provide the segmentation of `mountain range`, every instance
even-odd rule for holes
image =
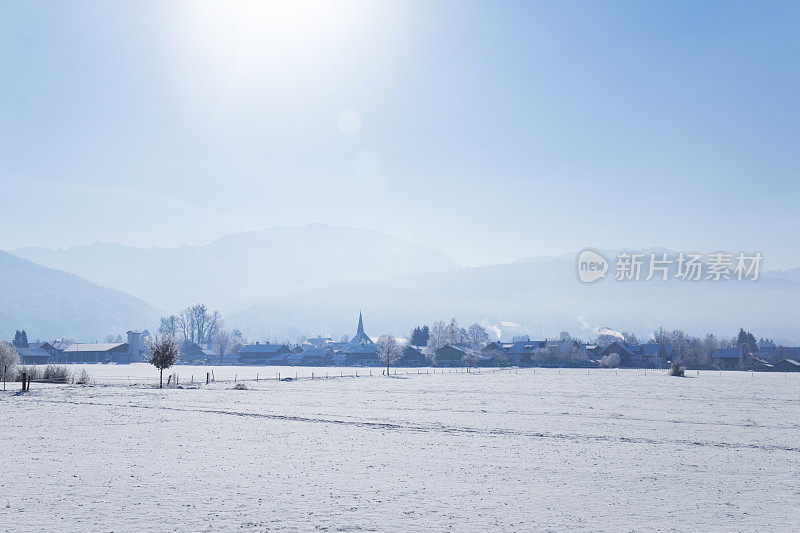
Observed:
[[[48,267],[63,270],[129,293],[163,309],[175,311],[200,301],[223,312],[241,309],[254,303],[336,283],[373,281],[414,274],[457,269],[459,265],[442,252],[374,231],[317,224],[299,227],[275,227],[261,231],[244,232],[220,238],[207,245],[155,248],[141,248],[109,243],[97,243],[63,249],[25,248],[11,250],[13,254]]]
[[[29,339],[75,338],[89,342],[103,339],[109,333],[123,333],[129,329],[143,329],[156,323],[160,312],[148,303],[119,291],[103,287],[69,273],[43,267],[0,250],[0,338],[11,339],[16,329],[24,329],[30,334]]]
[[[26,248],[12,251],[30,262],[3,253],[0,328],[3,335],[26,326],[40,336],[75,335],[85,339],[124,332],[128,328],[156,327],[158,316],[200,301],[224,313],[227,326],[241,329],[248,339],[292,340],[304,335],[352,333],[359,311],[363,309],[367,331],[374,336],[387,332],[403,335],[415,325],[456,317],[463,324],[479,322],[503,338],[526,333],[534,337],[554,336],[563,329],[588,340],[600,326],[647,336],[658,327],[675,328],[699,335],[709,331],[731,337],[742,327],[784,343],[800,343],[800,269],[764,273],[759,281],[691,282],[672,281],[619,282],[609,278],[588,286],[577,281],[574,255],[542,257],[483,267],[461,267],[444,253],[375,231],[315,224],[301,227],[280,227],[228,236],[206,245],[165,248],[143,248],[101,243],[64,249]],[[60,272],[31,262],[70,272]],[[616,252],[605,249],[607,258]]]

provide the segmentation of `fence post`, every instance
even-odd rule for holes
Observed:
[[[259,373],[257,373],[256,381],[258,382],[259,380]]]
[[[206,384],[209,384],[210,380],[210,372],[207,372],[207,379]]]
[[[27,373],[23,372],[22,375],[22,390],[23,392],[26,391],[27,377]]]

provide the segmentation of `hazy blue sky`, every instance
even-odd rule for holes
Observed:
[[[202,243],[238,230],[320,222],[378,229],[441,249],[463,264],[486,264],[595,246],[607,248],[664,246],[674,249],[763,251],[767,267],[800,264],[797,234],[800,223],[800,2],[357,2],[296,7],[298,3],[92,2],[0,1],[0,249],[39,244],[54,247],[104,240],[139,245]]]

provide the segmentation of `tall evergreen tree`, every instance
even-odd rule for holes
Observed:
[[[21,331],[17,330],[12,343],[14,347],[19,348],[28,348],[29,344],[26,332],[23,330]]]
[[[736,346],[741,350],[740,369],[752,368],[754,363],[754,359],[758,352],[758,344],[753,334],[745,331],[741,328],[737,337]]]
[[[425,325],[421,327],[415,327],[410,336],[409,340],[411,345],[418,346],[426,346],[428,342],[430,335],[429,326]]]

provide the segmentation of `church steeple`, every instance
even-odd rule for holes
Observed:
[[[362,336],[366,333],[364,333],[363,322],[362,313],[360,310],[359,314],[359,318],[356,337],[360,337]]]
[[[361,345],[361,346],[374,344],[371,338],[366,334],[364,330],[362,313],[359,311],[359,318],[356,336],[351,340],[350,345]]]

